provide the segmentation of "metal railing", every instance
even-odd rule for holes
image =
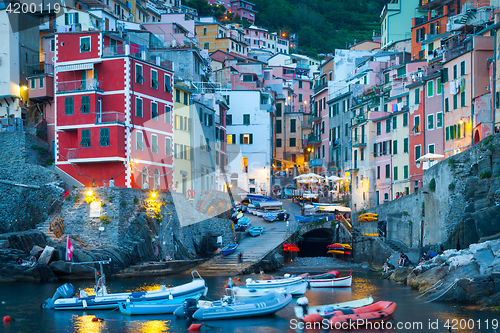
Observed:
[[[353,136],[352,141],[353,146],[360,145],[366,145],[368,141],[367,136],[365,135],[356,135],[358,136]]]
[[[116,45],[112,46],[108,46],[103,48],[103,56],[107,56],[124,55],[126,54],[126,45]]]
[[[114,122],[125,123],[125,114],[121,112],[111,111],[106,112],[96,113],[96,123],[112,123]]]
[[[68,92],[79,91],[100,90],[99,83],[100,82],[96,79],[88,79],[84,80],[56,82],[56,93]]]
[[[53,64],[46,63],[42,62],[40,62],[40,63],[28,65],[26,67],[26,74],[28,77],[33,75],[52,74],[54,73],[54,68]]]

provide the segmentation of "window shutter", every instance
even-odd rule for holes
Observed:
[[[253,144],[253,134],[249,134],[249,144]]]
[[[236,144],[236,135],[234,134],[232,134],[232,143],[235,144]]]
[[[74,15],[75,15],[75,24],[78,24],[79,22],[79,13],[76,12]]]
[[[244,142],[244,135],[242,134],[240,134],[240,144],[243,144]]]
[[[69,25],[69,14],[67,13],[65,13],[65,25]]]

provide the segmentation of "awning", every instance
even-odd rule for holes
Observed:
[[[351,212],[351,209],[347,207],[341,206],[322,206],[322,211],[326,211],[333,212],[337,210],[337,211],[342,212]]]
[[[93,69],[94,65],[93,61],[89,63],[81,63],[68,65],[58,66],[56,67],[56,71],[59,72],[63,72],[79,70],[86,70]]]

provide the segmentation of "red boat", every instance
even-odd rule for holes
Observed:
[[[328,321],[331,327],[335,327],[342,323],[350,322],[367,323],[387,321],[393,318],[397,305],[395,302],[385,301],[380,301],[369,305],[352,309],[337,310],[330,313],[321,314],[325,317],[332,316]]]

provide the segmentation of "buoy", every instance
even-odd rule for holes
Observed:
[[[225,283],[224,288],[228,288],[227,283],[226,285]]]
[[[94,317],[90,320],[93,322],[95,322],[99,321],[99,318],[98,317]]]
[[[199,323],[201,324],[191,324],[187,330],[199,330],[203,324],[204,323]]]
[[[240,278],[238,276],[237,281],[240,281]]]
[[[13,322],[13,318],[10,316],[8,315],[3,317],[3,322],[6,323],[10,323],[12,319]]]

